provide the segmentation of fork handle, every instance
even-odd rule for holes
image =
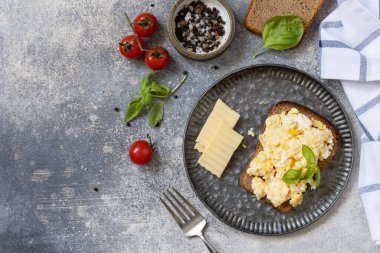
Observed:
[[[198,235],[202,240],[208,249],[210,253],[218,253],[217,251],[211,243],[206,240],[202,234]]]

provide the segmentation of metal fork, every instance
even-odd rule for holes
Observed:
[[[173,186],[172,190],[183,202],[182,204],[178,199],[169,189],[164,193],[163,193],[165,201],[160,197],[161,201],[168,211],[179,225],[186,237],[192,237],[196,236],[200,237],[205,244],[208,249],[210,253],[217,253],[217,251],[204,237],[202,231],[206,225],[206,221],[202,215],[177,191]],[[165,202],[170,203],[171,207]],[[170,199],[168,195],[170,195]]]

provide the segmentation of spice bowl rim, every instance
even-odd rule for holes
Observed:
[[[188,0],[178,0],[173,6],[169,14],[167,24],[168,28],[169,38],[172,44],[176,50],[186,57],[195,60],[203,61],[215,58],[221,55],[228,47],[232,41],[235,33],[235,25],[236,23],[234,14],[231,8],[228,3],[224,0],[207,0],[207,2],[219,2],[223,7],[227,13],[230,23],[230,30],[227,37],[224,42],[220,44],[218,48],[207,53],[199,53],[191,52],[182,46],[177,37],[175,33],[175,27],[173,24],[175,21],[175,15],[178,9],[184,1],[190,1]]]

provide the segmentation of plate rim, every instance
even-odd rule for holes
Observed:
[[[202,203],[211,213],[215,217],[224,223],[233,228],[245,233],[264,236],[276,236],[290,234],[305,228],[313,224],[326,214],[336,203],[339,200],[351,178],[352,170],[354,169],[356,149],[355,144],[356,138],[353,133],[352,127],[352,123],[349,118],[345,108],[334,93],[318,78],[310,74],[303,70],[298,69],[298,68],[281,64],[269,64],[265,63],[263,64],[254,64],[239,68],[222,76],[222,77],[213,82],[211,86],[206,89],[197,100],[192,108],[190,113],[187,119],[185,127],[183,132],[182,155],[186,175],[192,189],[198,198]],[[186,164],[185,147],[186,133],[189,127],[190,120],[192,115],[195,109],[201,100],[212,88],[225,79],[237,73],[250,69],[256,69],[262,67],[266,68],[269,67],[281,68],[290,70],[295,71],[307,76],[315,81],[328,91],[328,92],[333,98],[341,109],[347,121],[350,133],[352,146],[352,153],[350,170],[347,176],[347,179],[342,187],[342,189],[334,200],[324,212],[319,216],[313,220],[311,222],[290,231],[283,232],[277,233],[261,233],[243,229],[234,225],[229,223],[216,214],[216,213],[201,197],[198,192],[195,188],[193,183],[190,177],[188,167]]]

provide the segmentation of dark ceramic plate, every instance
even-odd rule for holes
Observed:
[[[337,200],[343,191],[351,174],[354,149],[350,124],[344,111],[336,99],[322,83],[302,71],[282,66],[270,65],[261,65],[245,68],[234,72],[220,80],[204,93],[194,108],[189,118],[184,137],[184,162],[189,180],[198,197],[216,217],[233,227],[245,232],[263,235],[275,235],[293,232],[307,226],[315,221],[328,211]],[[249,161],[258,141],[257,137],[260,133],[269,110],[278,102],[283,100],[296,102],[312,109],[331,121],[337,128],[342,139],[340,150],[329,167],[322,173],[321,186],[315,191],[307,191],[304,195],[303,203],[292,212],[288,214],[281,213],[264,201],[260,200],[240,187],[239,178]],[[234,154],[224,173],[220,179],[200,167],[197,163],[200,153],[194,149],[195,140],[218,98],[222,99],[227,104],[242,115],[234,129],[246,136],[243,141],[248,148],[239,147]],[[247,136],[247,132],[252,127],[256,133],[256,137]]]

